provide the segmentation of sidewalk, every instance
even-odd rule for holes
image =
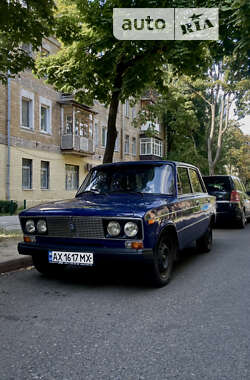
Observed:
[[[14,216],[0,216],[0,232],[1,230],[6,231],[20,231],[21,233],[21,229],[18,216],[16,215],[12,215]]]
[[[18,254],[17,247],[18,241],[22,241],[22,235],[20,226],[18,216],[1,216],[0,219],[0,273],[7,272],[27,267],[32,265],[32,260],[30,256],[24,256]],[[11,236],[13,233],[14,237]]]

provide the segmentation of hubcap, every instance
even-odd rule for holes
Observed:
[[[159,253],[158,260],[159,270],[161,274],[165,274],[166,270],[167,271],[169,263],[169,249],[167,245],[163,241],[160,246],[158,251]]]

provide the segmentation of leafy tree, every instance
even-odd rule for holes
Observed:
[[[201,101],[194,102],[191,95],[187,91],[185,83],[180,80],[174,75],[169,67],[164,80],[164,91],[155,100],[155,101],[140,112],[133,123],[138,127],[147,121],[151,122],[152,128],[147,131],[147,134],[151,135],[155,133],[155,124],[159,122],[163,128],[164,134],[166,158],[172,160],[189,162],[200,167],[203,173],[207,166],[206,153],[204,151],[205,135],[204,133],[205,129],[204,124],[201,123],[202,117],[199,120],[199,113],[203,105]]]
[[[57,19],[55,32],[57,36],[63,43],[63,48],[56,56],[52,56],[39,60],[37,64],[37,73],[42,77],[47,76],[48,83],[52,84],[60,91],[74,94],[78,100],[91,104],[95,98],[109,107],[107,142],[103,162],[112,162],[114,147],[117,134],[116,127],[116,120],[119,101],[123,101],[130,98],[137,99],[145,89],[154,82],[158,88],[162,88],[163,69],[167,62],[172,64],[175,70],[187,74],[198,73],[201,67],[207,67],[206,52],[205,47],[209,47],[215,55],[221,54],[222,42],[204,41],[121,41],[114,38],[112,30],[112,21],[113,7],[145,7],[145,2],[141,0],[132,0],[128,1],[110,0],[103,1],[95,0],[74,0],[70,2],[66,0],[60,0],[58,7]],[[190,7],[190,1],[184,0],[180,1],[152,0],[147,3],[147,7]],[[192,2],[192,7],[216,7],[226,1],[213,1],[197,0]],[[222,37],[227,39],[228,29],[222,27]],[[236,40],[230,40],[224,48],[232,48]],[[221,17],[222,26],[229,12],[227,9]]]
[[[209,174],[213,176],[221,154],[223,139],[230,124],[230,110],[233,103],[236,107],[235,112],[239,117],[243,116],[242,110],[246,111],[246,107],[249,103],[250,81],[247,70],[241,62],[239,57],[235,55],[230,57],[225,56],[222,61],[217,62],[213,62],[205,77],[194,80],[190,77],[183,77],[183,79],[192,94],[203,100],[206,106],[206,114],[209,115],[209,121],[207,141],[207,152],[208,158]]]
[[[243,181],[248,189],[250,189],[250,136],[244,135],[240,129],[239,130],[238,124],[234,122],[229,128],[225,140],[224,145],[223,160],[220,161],[223,166],[225,171],[233,175],[238,175]]]
[[[54,0],[28,0],[24,1],[10,0],[1,0],[0,7],[0,81],[5,83],[7,79],[7,74],[8,70],[13,76],[26,68],[32,68],[34,63],[32,56],[22,46],[22,44],[31,44],[34,50],[41,46],[43,37],[48,36],[51,32],[51,28],[53,24],[53,18]]]

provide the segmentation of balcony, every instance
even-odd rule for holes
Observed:
[[[93,127],[94,123],[94,117],[96,113],[89,107],[85,105],[81,104],[77,102],[70,96],[63,96],[59,102],[61,106],[61,149],[63,153],[73,154],[83,156],[89,156],[94,154],[94,135],[93,137],[94,129]]]
[[[163,156],[163,144],[161,140],[154,138],[140,138],[140,159],[143,160],[152,160],[156,159],[157,160],[162,158]]]
[[[76,155],[88,156],[94,154],[94,149],[93,138],[88,138],[83,136],[79,136],[71,134],[66,134],[61,136],[61,150],[65,153],[78,154]]]

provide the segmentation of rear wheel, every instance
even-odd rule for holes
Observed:
[[[45,275],[54,275],[59,274],[63,272],[65,268],[65,265],[57,264],[52,264],[48,262],[48,260],[47,256],[33,255],[32,257],[34,268],[35,266],[36,270]]]
[[[196,241],[196,246],[199,253],[207,253],[211,251],[213,239],[212,227],[211,222],[210,224],[204,235]]]
[[[245,216],[245,212],[246,211],[242,210],[240,221],[238,223],[238,227],[242,229],[244,229],[246,225],[247,221],[246,214]]]
[[[151,275],[151,279],[154,286],[159,287],[167,285],[171,278],[172,271],[177,247],[174,237],[164,235],[160,239],[154,254],[154,260],[150,268]]]

